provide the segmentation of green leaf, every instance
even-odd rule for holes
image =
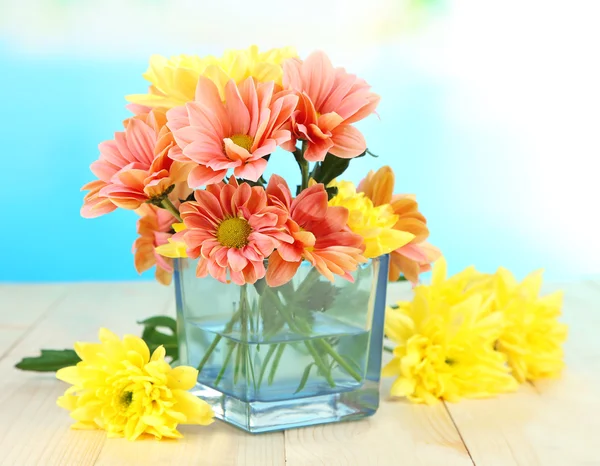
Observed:
[[[331,187],[326,187],[326,191],[328,195],[328,200],[330,200],[337,195],[338,191],[338,187],[336,186],[329,186]]]
[[[48,372],[54,372],[65,367],[76,365],[81,360],[74,350],[69,349],[61,350],[49,350],[41,349],[41,356],[31,357],[27,357],[21,360],[15,367],[21,370],[27,371]]]
[[[144,325],[146,327],[150,327],[154,328],[159,327],[164,327],[169,328],[175,335],[177,327],[177,321],[171,317],[167,316],[159,315],[161,316],[154,316],[146,319],[142,321],[138,321],[138,324]]]
[[[348,168],[351,159],[343,159],[328,153],[323,162],[318,163],[313,170],[312,176],[318,183],[329,184],[334,179],[339,176]]]
[[[329,282],[319,281],[314,283],[307,292],[305,296],[301,297],[298,302],[304,302],[305,309],[311,310],[315,310],[320,312],[324,312],[332,306],[336,297],[340,290]]]
[[[148,346],[151,352],[162,345],[165,349],[166,355],[173,360],[179,359],[178,342],[178,337],[176,331],[177,324],[175,319],[168,316],[154,316],[137,323],[144,325],[144,329],[142,333],[142,338]],[[168,329],[169,333],[165,333],[158,330],[158,328],[163,328]]]
[[[294,393],[295,394],[299,393],[305,386],[307,382],[312,368],[315,364],[314,363],[310,363],[305,369],[302,376],[300,383],[298,387]]]

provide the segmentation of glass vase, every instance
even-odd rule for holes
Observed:
[[[332,284],[308,263],[303,263],[290,283],[271,289],[263,279],[252,285],[224,284],[211,277],[196,278],[197,261],[189,259],[176,260],[175,279],[180,363],[199,368],[198,382],[193,393],[210,403],[218,418],[252,433],[264,432],[324,423],[358,419],[374,414],[378,407],[388,266],[388,256],[382,256],[363,265],[353,273],[354,283],[338,277]]]

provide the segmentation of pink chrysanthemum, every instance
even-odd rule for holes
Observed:
[[[328,207],[328,196],[323,184],[316,184],[301,192],[296,198],[292,199],[290,189],[283,178],[273,174],[270,179],[266,192],[272,205],[289,212],[288,229],[294,239],[293,243],[281,243],[270,256],[266,279],[269,286],[275,287],[286,283],[292,278],[303,260],[307,260],[323,275],[330,280],[334,281],[334,274],[353,282],[351,272],[357,269],[359,263],[367,262],[362,254],[364,247],[362,237],[350,231],[347,226],[348,210],[343,207]]]
[[[373,113],[380,100],[379,96],[370,91],[370,86],[363,80],[354,75],[348,73],[342,68],[334,68],[329,59],[323,52],[314,52],[303,62],[298,59],[290,59],[284,62],[284,74],[283,81],[284,89],[293,91],[299,94],[300,98],[297,109],[292,116],[291,124],[294,138],[283,147],[292,151],[297,139],[306,140],[309,145],[304,155],[307,161],[323,161],[328,152],[340,158],[353,158],[366,151],[366,143],[362,134],[352,124]]]
[[[204,77],[200,77],[196,89],[196,100],[170,110],[167,114],[169,128],[173,131],[176,141],[182,149],[182,154],[171,156],[183,161],[191,161],[197,164],[189,174],[188,183],[193,188],[222,181],[228,170],[233,169],[236,176],[256,182],[264,171],[267,164],[265,157],[291,138],[290,131],[282,128],[288,121],[298,102],[298,97],[289,92],[275,92],[274,82],[257,83],[250,77],[237,86],[233,80],[228,82],[225,88],[225,102],[222,101],[217,88],[212,81]]]
[[[85,197],[81,213],[83,217],[90,218],[99,216],[112,211],[119,207],[127,209],[136,209],[145,202],[152,199],[158,199],[173,189],[173,185],[185,180],[191,165],[175,161],[168,155],[179,151],[171,133],[166,126],[166,115],[157,109],[128,118],[124,123],[125,131],[115,133],[115,139],[99,144],[100,158],[91,165],[91,170],[99,179],[85,185],[82,189],[89,191]]]
[[[282,243],[294,241],[286,231],[287,211],[268,205],[265,190],[261,187],[251,187],[246,183],[238,184],[233,175],[229,180],[229,184],[222,183],[210,185],[204,190],[195,191],[195,200],[181,204],[180,211],[186,229],[177,235],[187,244],[187,256],[199,259],[196,276],[203,277],[209,274],[222,282],[227,282],[227,271],[231,280],[238,285],[251,284],[264,277],[266,272],[263,261]]]

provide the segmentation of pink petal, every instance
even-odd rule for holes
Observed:
[[[271,139],[266,139],[261,146],[253,150],[250,159],[252,160],[256,160],[266,156],[274,152],[277,148],[277,144],[275,140]]]
[[[342,123],[343,119],[341,116],[334,112],[330,112],[332,113],[323,114],[318,118],[318,122],[317,124],[320,129],[325,133],[330,133],[338,126]]]
[[[255,134],[259,123],[259,105],[257,91],[255,83],[252,78],[248,78],[241,83],[238,88],[243,101],[249,113],[250,121],[248,131],[242,134]]]
[[[358,121],[363,119],[373,113],[378,105],[381,98],[378,94],[370,93],[367,97],[367,104],[363,106],[355,113],[344,121],[345,124],[350,124]]]
[[[396,250],[400,254],[418,263],[427,263],[427,257],[421,249],[418,244],[408,244]]]
[[[222,181],[228,170],[219,170],[215,171],[209,168],[204,166],[198,165],[191,170],[188,176],[188,184],[192,189],[196,189],[203,185],[215,183]]]
[[[183,104],[182,106],[172,108],[166,112],[167,120],[167,127],[173,132],[185,127],[189,126],[189,122],[188,113],[186,108]]]
[[[300,92],[303,90],[303,86],[302,79],[300,74],[300,70],[302,65],[299,59],[287,59],[283,64],[283,85],[285,89],[292,89]]]
[[[242,271],[248,263],[247,259],[238,249],[234,248],[229,248],[227,252],[227,257],[229,265],[232,270],[236,272]]]
[[[358,156],[366,150],[366,142],[361,132],[351,125],[342,124],[333,130],[331,139],[334,144],[334,146],[329,149],[329,152],[341,158],[352,158]]]
[[[235,168],[234,172],[236,176],[246,179],[250,181],[257,181],[264,172],[267,165],[267,161],[262,158],[257,160],[251,161],[242,166]]]
[[[304,155],[304,157],[307,161],[312,162],[323,161],[328,152],[330,152],[334,144],[330,138],[327,138],[308,143],[307,149]]]
[[[272,252],[276,245],[274,240],[270,237],[261,233],[255,231],[250,234],[249,239],[250,243],[257,248],[257,249],[264,257],[268,257]]]
[[[302,65],[300,72],[301,74],[304,90],[310,97],[313,102],[316,109],[320,109],[322,104],[331,91],[334,82],[335,74],[334,68],[326,54],[321,51],[317,51],[309,55]]]
[[[292,218],[301,226],[306,225],[308,222],[321,219],[325,216],[328,208],[328,196],[323,184],[319,183],[301,192],[292,203],[291,214]]]
[[[302,257],[303,249],[302,245],[296,244],[292,245],[287,243],[282,243],[277,247],[277,251],[283,260],[290,262],[294,262],[301,261]]]
[[[225,99],[228,118],[231,125],[231,134],[239,134],[243,135],[250,134],[248,133],[250,126],[250,114],[242,98],[234,81],[230,80],[226,85],[225,90]],[[251,80],[253,78],[247,78]]]
[[[219,139],[222,139],[223,134],[230,134],[231,129],[230,128],[225,107],[222,101],[218,90],[213,81],[203,76],[201,76],[196,87],[195,100],[204,105],[211,110],[215,117],[220,123],[219,128],[220,126],[221,131]],[[192,118],[190,113],[190,115],[190,121]],[[188,115],[189,113],[189,106],[188,108]]]
[[[288,282],[292,279],[301,263],[301,261],[295,262],[288,262],[282,259],[278,252],[274,251],[269,258],[267,271],[266,272],[266,278],[267,284],[271,287],[275,287],[280,286]]]
[[[221,139],[230,133],[230,125],[225,111],[222,112],[224,116],[220,117],[218,116],[222,113],[217,109],[211,108],[200,102],[189,102],[185,105],[188,111],[191,126],[197,127],[201,132],[214,137],[217,139]]]
[[[200,278],[206,277],[209,273],[208,268],[208,260],[201,258],[198,262],[196,270],[196,275],[199,279]]]
[[[225,152],[228,158],[232,160],[239,161],[245,161],[251,158],[250,152],[244,148],[236,144],[229,138],[224,138],[223,143],[225,148]]]
[[[290,189],[286,181],[280,175],[273,174],[270,178],[266,189],[266,193],[268,197],[270,202],[274,202],[278,206],[284,207],[289,210],[292,202]]]
[[[146,163],[148,166],[152,163],[157,136],[154,130],[143,121],[139,119],[133,118],[128,121],[125,133],[126,133],[127,143],[130,150],[136,159],[138,161]]]
[[[356,80],[356,76],[349,74],[342,68],[337,68],[335,74],[335,80],[330,93],[323,103],[321,105],[320,109],[322,114],[334,112],[339,108],[343,100],[351,90]]]
[[[81,216],[85,218],[95,218],[105,214],[113,211],[117,209],[117,206],[108,199],[104,198],[96,198],[96,199],[88,201],[83,205],[80,211]]]

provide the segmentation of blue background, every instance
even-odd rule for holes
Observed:
[[[448,7],[436,13],[421,11],[417,27],[394,35],[370,37],[362,48],[341,45],[334,39],[318,44],[288,39],[303,55],[318,46],[330,52],[334,62],[362,75],[382,97],[378,118],[373,116],[359,125],[377,158],[364,157],[353,162],[345,177],[358,182],[368,170],[389,163],[397,174],[396,192],[416,193],[423,213],[427,216],[432,233],[430,241],[442,249],[453,273],[471,264],[487,272],[504,265],[520,276],[543,266],[551,279],[567,279],[600,273],[600,250],[598,246],[598,203],[600,196],[597,178],[600,76],[597,67],[586,58],[600,38],[587,14],[579,12],[560,38],[555,33],[568,11],[553,9],[544,17],[537,16],[535,9],[521,11],[525,19],[515,15],[499,1],[486,10],[471,2],[469,7]],[[82,219],[79,214],[83,196],[79,188],[93,178],[88,166],[98,157],[97,143],[110,138],[127,115],[123,95],[145,91],[143,77],[149,53],[217,53],[229,46],[245,47],[247,43],[209,43],[191,48],[189,41],[175,41],[163,47],[131,46],[126,52],[112,54],[99,33],[91,49],[44,48],[44,32],[33,32],[29,42],[15,36],[15,26],[8,30],[5,22],[0,44],[1,87],[4,111],[0,118],[2,175],[0,197],[4,200],[0,233],[0,281],[18,282],[138,279],[131,252],[137,218],[132,212],[118,211],[94,220]],[[290,155],[279,153],[269,168],[296,182],[297,169]],[[286,40],[264,39],[266,46],[286,44]]]

